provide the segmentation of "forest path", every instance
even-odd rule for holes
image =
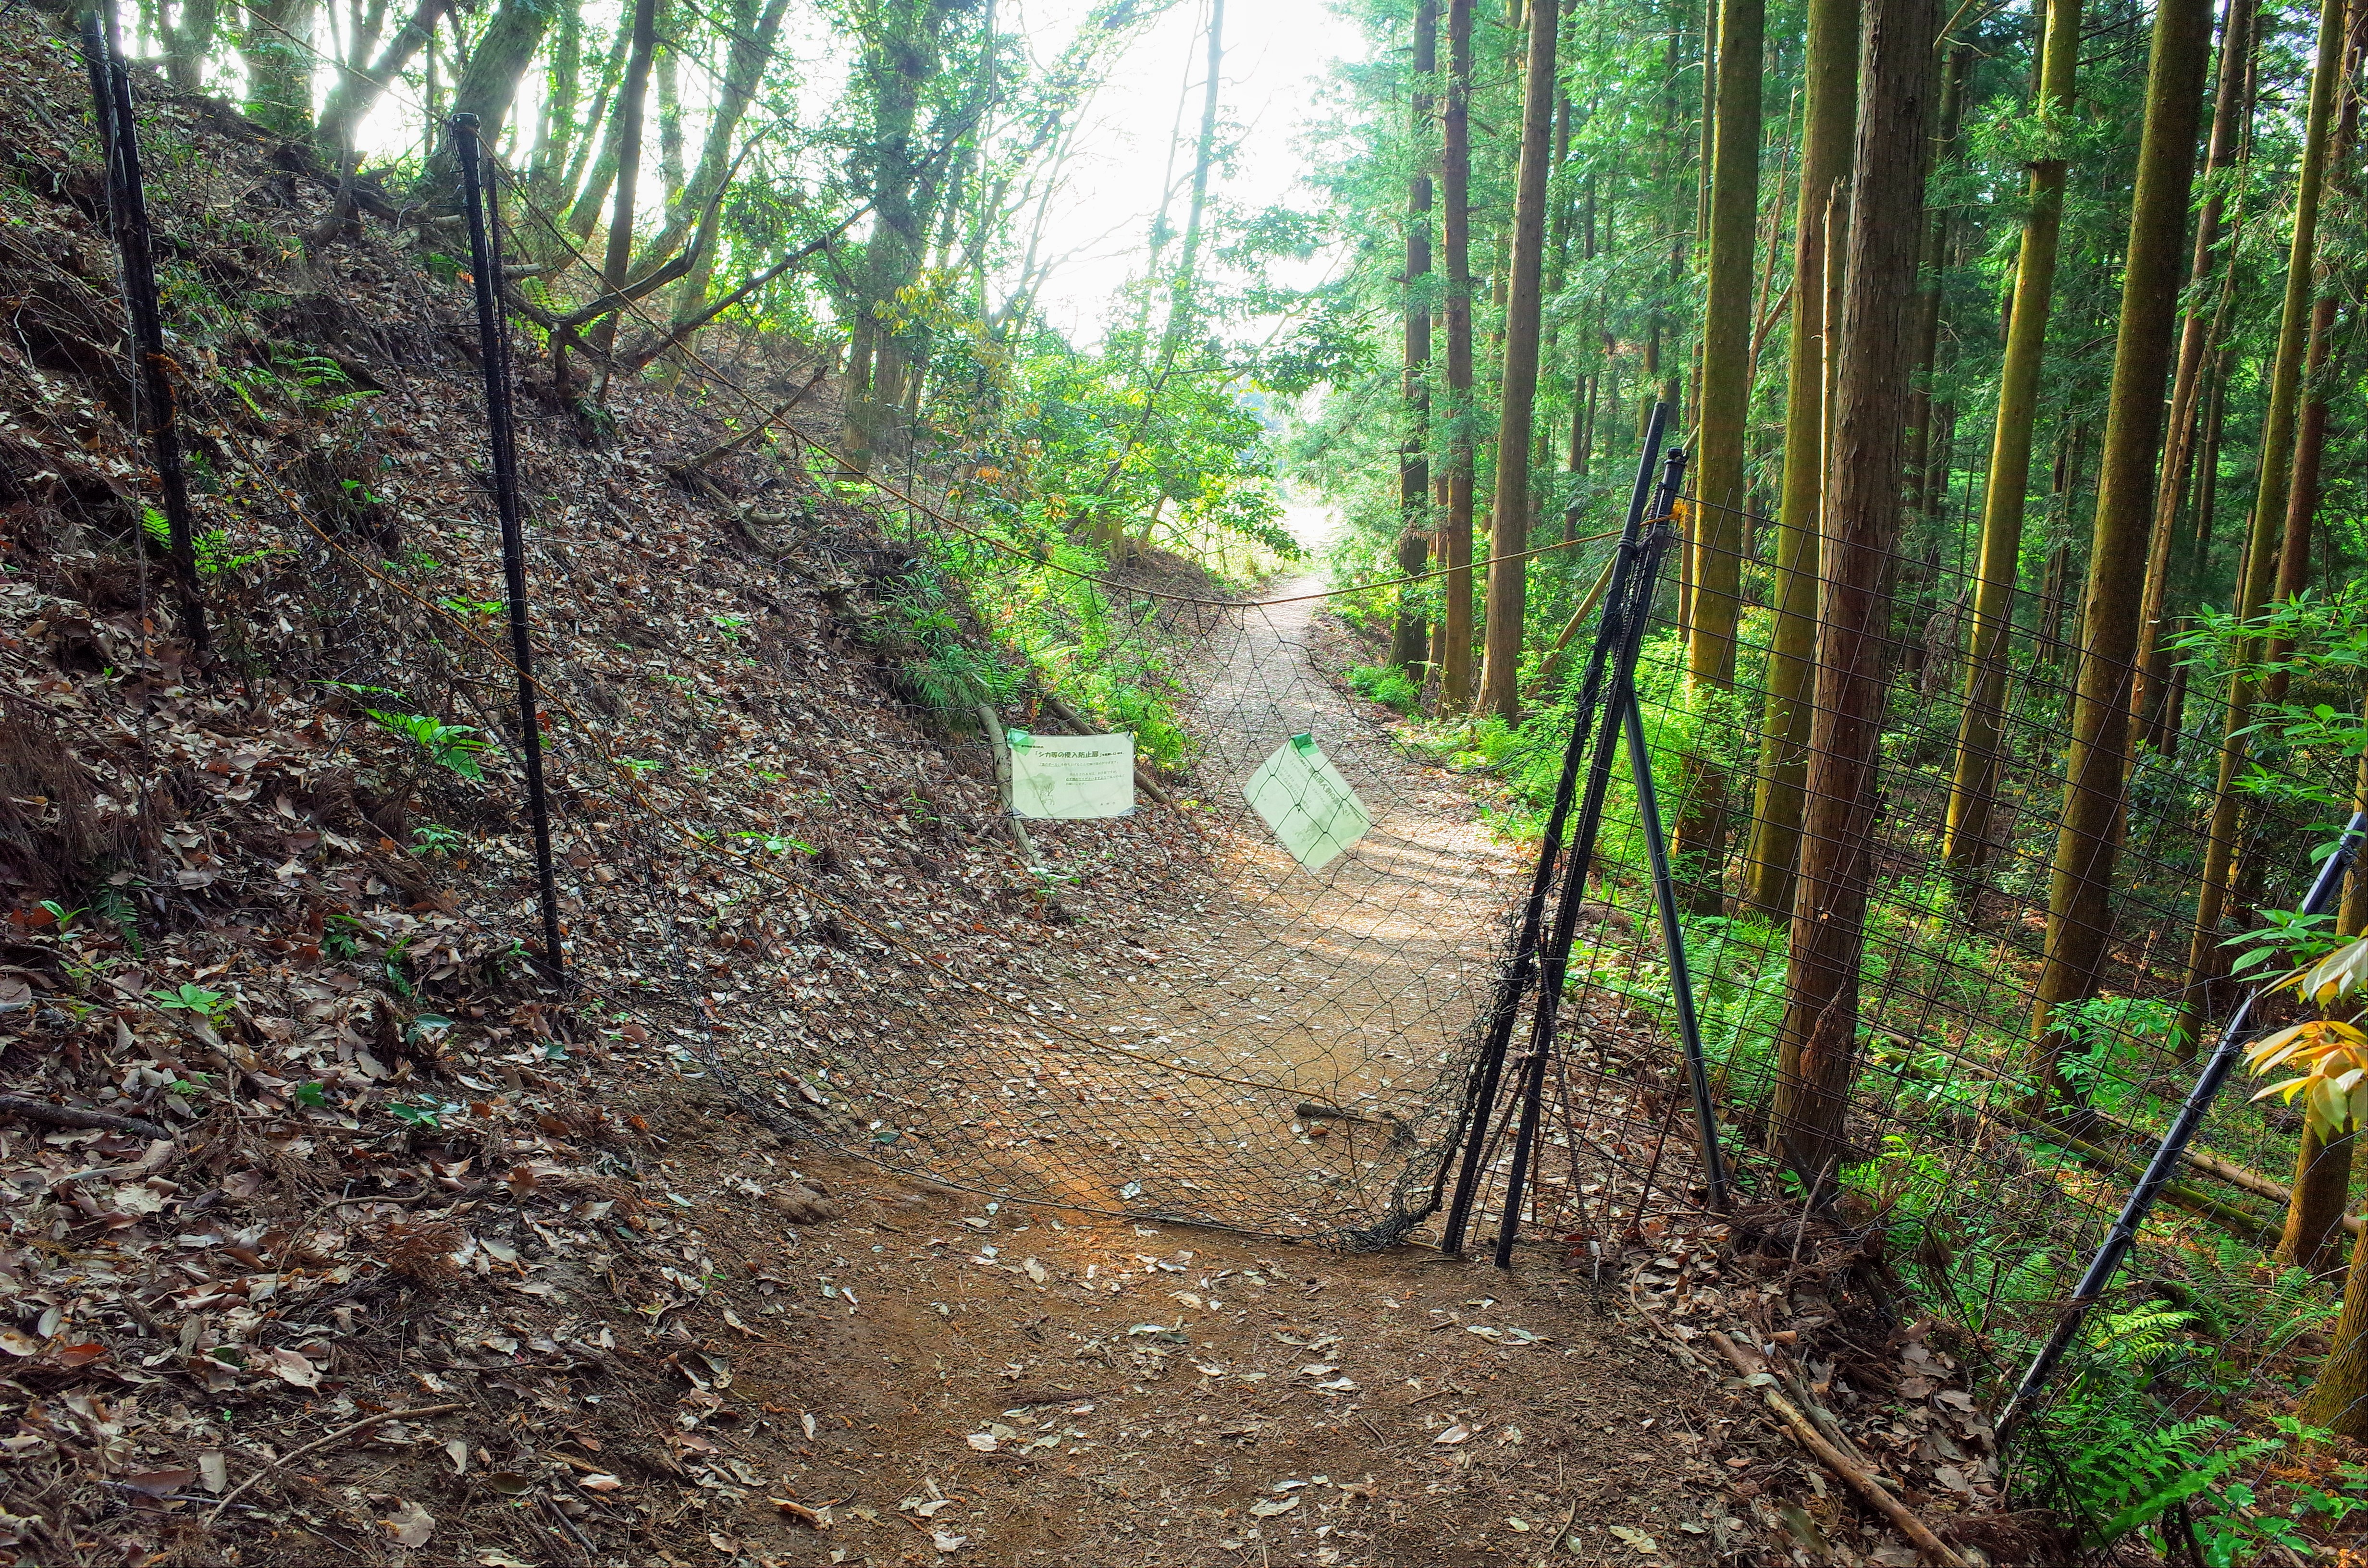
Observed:
[[[1213,1564],[1431,1568],[1435,1565],[1705,1563],[1752,1538],[1719,1483],[1798,1462],[1742,1400],[1679,1365],[1612,1284],[1533,1254],[1508,1273],[1412,1250],[1346,1256],[1206,1230],[1001,1204],[788,1145],[768,1171],[741,1130],[694,1119],[677,1100],[668,1191],[685,1190],[723,1277],[683,1326],[732,1362],[734,1403],[768,1416],[736,1447],[780,1495],[828,1509],[828,1534],[781,1519],[756,1500],[737,1522],[711,1508],[706,1527],[767,1562],[1064,1564],[1064,1568],[1199,1568]],[[845,1217],[793,1230],[745,1181],[780,1182],[792,1163],[834,1192]],[[757,1342],[717,1320],[729,1308]]]
[[[731,1342],[742,1397],[817,1423],[814,1437],[778,1458],[790,1497],[837,1504],[828,1537],[782,1526],[765,1550],[779,1562],[937,1562],[1154,1568],[1215,1563],[1354,1565],[1705,1562],[1741,1528],[1712,1484],[1755,1427],[1732,1430],[1733,1400],[1677,1366],[1618,1294],[1541,1248],[1507,1273],[1413,1249],[1349,1255],[1217,1230],[1080,1211],[1115,1204],[1119,1182],[1270,1229],[1311,1189],[1308,1221],[1362,1213],[1382,1185],[1355,1157],[1375,1155],[1370,1124],[1325,1125],[1225,1085],[1112,1066],[1046,1032],[1004,1047],[1027,1074],[968,1112],[969,1153],[995,1149],[1007,1191],[1076,1194],[1077,1210],[997,1201],[787,1146],[779,1158],[832,1187],[845,1217],[784,1236],[780,1217],[737,1185],[705,1191],[704,1231],[763,1285],[737,1309],[767,1343]],[[1075,985],[1028,998],[1066,1025],[1319,1098],[1417,1116],[1450,1085],[1452,1043],[1520,866],[1485,836],[1454,778],[1406,755],[1326,678],[1322,605],[1305,601],[1237,613],[1206,637],[1189,685],[1208,856],[1129,929],[1156,962],[1096,961],[1100,933],[1082,931]],[[1318,875],[1293,863],[1240,799],[1240,780],[1293,733],[1313,733],[1373,811],[1372,836]],[[1053,865],[1076,867],[1112,843],[1107,824],[1043,824],[1037,837]],[[712,1128],[695,1131],[725,1170],[778,1182],[787,1172]],[[1429,1177],[1420,1157],[1402,1150],[1376,1164]],[[1269,600],[1321,588],[1312,574],[1268,589]]]
[[[1121,933],[1082,931],[1069,983],[1024,997],[1062,1028],[1005,1028],[1004,1055],[1022,1079],[999,1110],[970,1103],[961,1160],[988,1166],[990,1187],[1087,1208],[1144,1210],[1297,1237],[1337,1236],[1427,1205],[1433,1157],[1461,1088],[1463,1037],[1496,966],[1497,935],[1524,882],[1526,858],[1486,833],[1465,781],[1394,744],[1383,710],[1340,689],[1331,673],[1350,655],[1313,570],[1266,586],[1253,605],[1177,615],[1178,719],[1190,739],[1192,865]],[[1312,736],[1371,813],[1372,830],[1346,854],[1311,872],[1295,861],[1249,804],[1241,788],[1267,757],[1300,733]],[[1053,871],[1087,877],[1127,845],[1111,824],[1043,822],[1030,828]],[[1201,1076],[1161,1072],[1140,1060],[1184,1064]]]

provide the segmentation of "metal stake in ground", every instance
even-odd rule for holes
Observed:
[[[166,531],[167,555],[176,585],[181,631],[200,656],[209,649],[209,634],[196,562],[191,517],[177,428],[176,403],[164,343],[148,215],[145,204],[129,71],[109,47],[114,29],[110,6],[107,18],[95,9],[82,17],[82,38],[107,168],[110,222],[120,253],[129,330],[135,369],[132,382],[135,419],[157,469]],[[144,517],[135,546],[146,549]]]
[[[1672,531],[1666,525],[1688,459],[1685,450],[1669,452],[1648,528],[1622,546],[1636,556],[1622,601],[1607,605],[1604,638],[1610,644],[1608,700],[1604,703],[1577,824],[1565,861],[1554,924],[1542,949],[1531,1040],[1520,1094],[1520,1111],[1493,1262],[1499,1269],[1509,1268],[1537,1128],[1542,1116],[1547,1062],[1554,1049],[1568,960],[1586,893],[1625,710],[1633,704],[1633,675]],[[1594,717],[1590,710],[1580,716],[1582,724]]]
[[[1631,773],[1636,793],[1641,831],[1646,844],[1658,917],[1667,952],[1678,1026],[1687,1062],[1702,1163],[1713,1209],[1722,1214],[1728,1212],[1731,1200],[1719,1143],[1716,1119],[1692,993],[1690,968],[1650,759],[1631,665],[1627,681],[1617,698],[1622,708]]]
[[[1441,1252],[1458,1256],[1477,1191],[1491,1114],[1520,1003],[1535,972],[1536,948],[1585,750],[1609,657],[1608,634],[1618,605],[1622,604],[1635,541],[1640,538],[1666,424],[1666,406],[1656,404],[1651,414],[1601,623],[1582,685],[1580,710],[1568,744],[1513,948],[1490,1000],[1480,1046],[1470,1067],[1456,1134],[1449,1140],[1434,1179],[1429,1208],[1439,1209],[1450,1168],[1458,1171],[1440,1240]]]
[[[2242,1045],[2251,1032],[2251,1012],[2267,988],[2255,988],[2237,1006],[2149,1164],[2092,1259],[2046,1342],[2022,1377],[1997,1426],[2002,1442],[2029,1413],[2089,1311],[2102,1294],[2124,1260],[2160,1191],[2171,1180],[2194,1133],[2234,1066]],[[2334,895],[2368,827],[2368,812],[2354,812],[2332,853],[2322,865],[2298,911],[2305,915],[2322,913]]]
[[[543,966],[552,981],[562,980],[564,969],[542,764],[537,689],[533,676],[507,349],[497,296],[500,262],[487,201],[477,116],[462,112],[450,119],[462,174],[486,396],[489,449],[502,540],[512,660],[517,672],[521,744],[535,847],[544,941]]]

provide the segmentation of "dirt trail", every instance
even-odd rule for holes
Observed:
[[[1509,1275],[1409,1248],[1357,1256],[1204,1229],[996,1202],[772,1142],[753,1151],[729,1131],[688,1154],[680,1176],[717,1255],[733,1254],[741,1319],[774,1344],[734,1345],[738,1392],[786,1426],[814,1415],[817,1435],[785,1457],[788,1496],[833,1506],[827,1537],[786,1526],[749,1538],[773,1561],[1048,1562],[1159,1568],[1206,1562],[1349,1564],[1706,1562],[1743,1529],[1710,1486],[1757,1428],[1728,1432],[1739,1405],[1674,1364],[1612,1292],[1541,1252]],[[1130,935],[1154,963],[1082,961],[1073,991],[1032,1005],[1138,1049],[1416,1124],[1438,1101],[1451,1041],[1519,867],[1472,826],[1470,802],[1450,778],[1399,755],[1316,670],[1317,606],[1249,611],[1214,640],[1196,684],[1201,781],[1213,800],[1205,873]],[[1109,1204],[1125,1181],[1186,1207],[1313,1229],[1372,1199],[1410,1159],[1371,1123],[1324,1124],[1236,1086],[1122,1068],[1038,1032],[1003,1088],[1001,1115],[964,1118],[1006,1177]],[[1373,810],[1372,836],[1318,877],[1275,849],[1234,786],[1292,733],[1312,733]],[[744,1185],[779,1186],[791,1163],[837,1191],[847,1217],[784,1237],[779,1216]],[[1038,836],[1055,865],[1097,843],[1095,827],[1052,825]]]
[[[1740,1403],[1676,1364],[1610,1290],[1536,1257],[1509,1276],[1416,1252],[1349,1256],[1195,1229],[1020,1210],[780,1149],[768,1154],[728,1128],[701,1149],[684,1127],[675,1170],[729,1279],[670,1332],[733,1362],[732,1403],[759,1417],[735,1447],[796,1501],[832,1506],[827,1534],[777,1520],[758,1498],[734,1519],[711,1506],[710,1526],[762,1562],[964,1562],[1161,1568],[1194,1563],[1414,1564],[1703,1562],[1747,1532],[1712,1483],[1776,1451]],[[715,1178],[782,1182],[791,1163],[837,1191],[848,1217],[787,1233],[766,1199]],[[725,1303],[765,1342],[752,1344],[713,1321]]]
[[[1461,1079],[1460,1037],[1494,969],[1497,931],[1521,883],[1522,862],[1477,827],[1473,799],[1453,774],[1410,757],[1392,744],[1376,709],[1338,689],[1318,650],[1338,632],[1323,619],[1322,577],[1309,573],[1265,590],[1271,606],[1244,606],[1192,626],[1182,718],[1191,742],[1200,864],[1127,933],[1082,932],[1074,983],[1053,994],[1010,994],[1064,1030],[990,1022],[1001,1108],[970,1096],[936,1150],[933,1168],[975,1185],[1069,1203],[1203,1220],[1287,1236],[1336,1237],[1425,1206],[1433,1163]],[[1248,804],[1240,788],[1269,755],[1302,733],[1314,738],[1372,813],[1372,829],[1355,847],[1315,873],[1298,866]],[[1033,824],[1034,837],[1055,873],[1089,874],[1098,858],[1121,852],[1108,824]],[[1119,1051],[1190,1070],[1180,1074],[1138,1065]],[[1078,1032],[1112,1049],[1079,1049]]]

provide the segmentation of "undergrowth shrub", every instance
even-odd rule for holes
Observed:
[[[1350,668],[1346,675],[1348,685],[1360,695],[1403,713],[1412,713],[1419,699],[1421,691],[1404,669],[1382,665],[1358,665]]]

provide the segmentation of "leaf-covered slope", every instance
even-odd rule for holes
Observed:
[[[996,832],[986,751],[904,704],[903,597],[941,585],[877,522],[755,445],[707,469],[694,495],[667,469],[728,437],[734,401],[619,387],[609,426],[522,398],[529,553],[572,991],[545,986],[523,954],[538,928],[466,283],[428,238],[365,215],[360,235],[320,242],[330,182],[220,108],[140,83],[142,126],[215,656],[199,661],[174,617],[146,454],[132,437],[118,283],[78,61],[21,13],[0,22],[0,1428],[25,1464],[0,1471],[0,1557],[74,1535],[156,1552],[290,1449],[381,1409],[443,1402],[444,1387],[393,1352],[421,1321],[462,1321],[518,1258],[564,1260],[571,1278],[646,1275],[664,1299],[696,1297],[713,1275],[653,1170],[670,1123],[647,1096],[695,1066],[685,1050],[722,1037],[778,1043],[780,1082],[753,1086],[833,1132],[842,1104],[811,1066],[830,1039],[891,1042],[948,1027],[971,980],[1038,972],[1118,924],[1180,855],[1172,817],[1081,832],[1082,879],[1050,900]],[[222,1522],[289,1517],[270,1474]],[[599,1331],[528,1336],[602,1356]]]

